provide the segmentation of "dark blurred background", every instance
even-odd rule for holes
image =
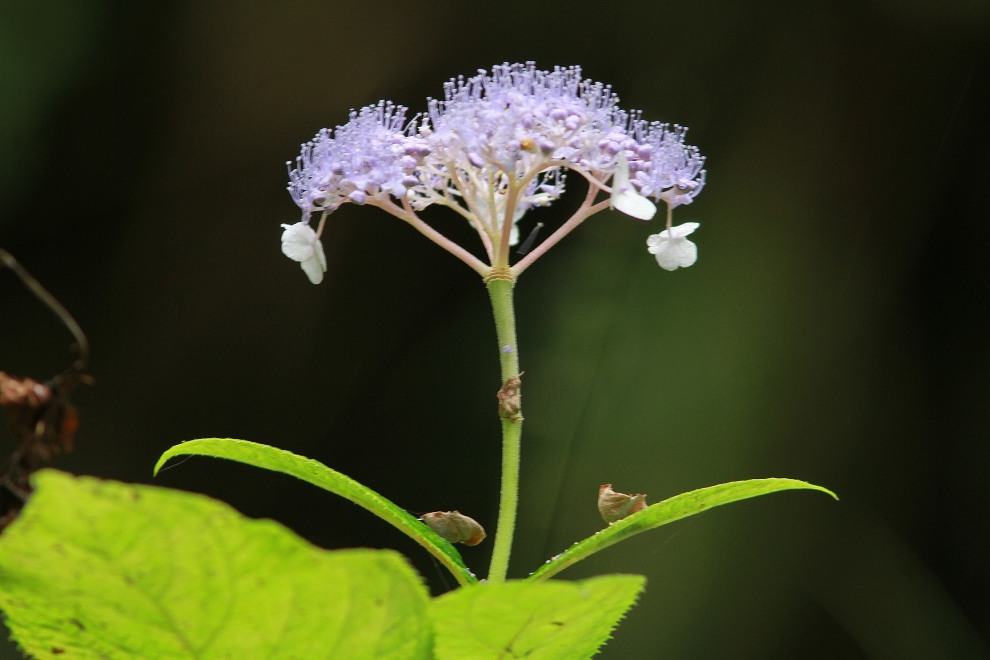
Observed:
[[[562,574],[571,579],[611,572],[645,573],[649,589],[601,655],[610,658],[986,658],[990,631],[988,355],[988,79],[990,75],[990,4],[982,0],[925,0],[598,3],[120,2],[40,0],[0,4],[0,241],[72,311],[91,339],[93,385],[76,392],[83,419],[75,453],[56,462],[59,469],[145,483],[160,452],[183,439],[217,436],[263,441],[313,457],[367,484],[416,513],[457,508],[495,528],[500,447],[493,397],[499,383],[495,340],[484,288],[472,272],[402,223],[372,208],[345,207],[332,217],[324,241],[330,266],[325,283],[314,287],[279,250],[280,223],[296,221],[283,166],[319,128],[345,122],[348,109],[387,98],[419,111],[448,78],[505,61],[584,66],[586,76],[613,84],[625,108],[692,127],[688,138],[708,156],[709,186],[675,221],[700,221],[698,265],[672,274],[659,269],[643,243],[657,229],[616,214],[598,215],[527,271],[517,288],[526,409],[520,527],[511,571],[517,578],[602,525],[594,506],[599,483],[648,494],[651,502],[698,487],[741,478],[787,475],[825,485],[840,493],[840,503],[812,493],[781,494],[720,509],[636,538]],[[394,547],[407,554],[438,594],[452,582],[406,537],[348,503],[286,477],[211,459],[191,459],[166,471],[153,483],[211,494],[251,516],[276,518],[322,547]],[[8,271],[0,271],[0,370],[45,379],[69,364],[68,335]],[[484,573],[491,543],[462,551],[468,563]],[[438,228],[471,240],[454,216],[427,214]],[[563,221],[565,204],[528,215],[526,223]],[[0,451],[10,453],[10,434],[2,430]]]

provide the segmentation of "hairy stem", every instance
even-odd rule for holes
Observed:
[[[486,279],[495,321],[500,360],[502,385],[498,395],[503,447],[499,513],[488,579],[491,582],[503,582],[506,578],[517,516],[522,422],[519,379],[520,375],[513,297],[514,279],[509,272],[496,269]]]

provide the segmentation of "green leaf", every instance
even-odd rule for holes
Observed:
[[[464,563],[458,551],[447,541],[405,510],[371,489],[317,461],[278,448],[243,440],[210,438],[187,441],[166,450],[159,459],[154,469],[156,475],[169,459],[176,456],[195,455],[227,459],[292,476],[347,499],[389,523],[421,545],[444,565],[461,585],[477,583],[477,579]]]
[[[13,636],[25,651],[39,658],[288,658],[292,657],[429,658],[432,644],[426,587],[404,558],[392,551],[368,550],[327,551],[314,547],[274,521],[247,519],[228,506],[206,497],[167,489],[82,478],[46,469],[34,477],[35,492],[21,515],[0,537],[0,603]]]
[[[459,589],[434,599],[430,607],[436,638],[436,657],[440,659],[486,658],[573,659],[592,657],[610,637],[611,632],[627,610],[631,608],[645,584],[645,577],[633,575],[607,575],[576,582],[552,581],[541,583],[518,581],[487,583]]]
[[[767,478],[731,482],[692,491],[675,496],[646,508],[614,523],[591,536],[573,545],[562,553],[554,557],[526,578],[533,581],[544,580],[597,552],[639,533],[694,515],[717,506],[779,491],[801,489],[817,490],[838,499],[832,491],[804,481],[782,478]]]

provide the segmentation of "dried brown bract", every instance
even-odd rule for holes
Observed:
[[[497,393],[500,417],[514,421],[518,421],[521,409],[521,377],[524,373],[520,373],[519,375],[508,379]]]
[[[600,485],[598,500],[598,509],[605,523],[611,524],[647,507],[644,494],[630,495],[614,491],[611,484]]]
[[[444,512],[438,511],[425,514],[420,519],[440,536],[451,543],[462,543],[468,546],[476,546],[486,538],[486,533],[483,527],[475,520],[456,511]]]

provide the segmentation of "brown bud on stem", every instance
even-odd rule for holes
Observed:
[[[507,379],[497,394],[500,417],[514,421],[518,421],[520,417],[521,405],[521,378],[523,371],[517,376]]]
[[[630,495],[614,491],[611,484],[600,485],[598,500],[598,509],[604,521],[610,525],[615,522],[643,509],[646,508],[645,494]]]
[[[425,514],[420,519],[440,536],[451,543],[462,543],[468,546],[473,546],[477,545],[486,538],[486,532],[477,521],[455,510],[446,512],[437,511]]]

